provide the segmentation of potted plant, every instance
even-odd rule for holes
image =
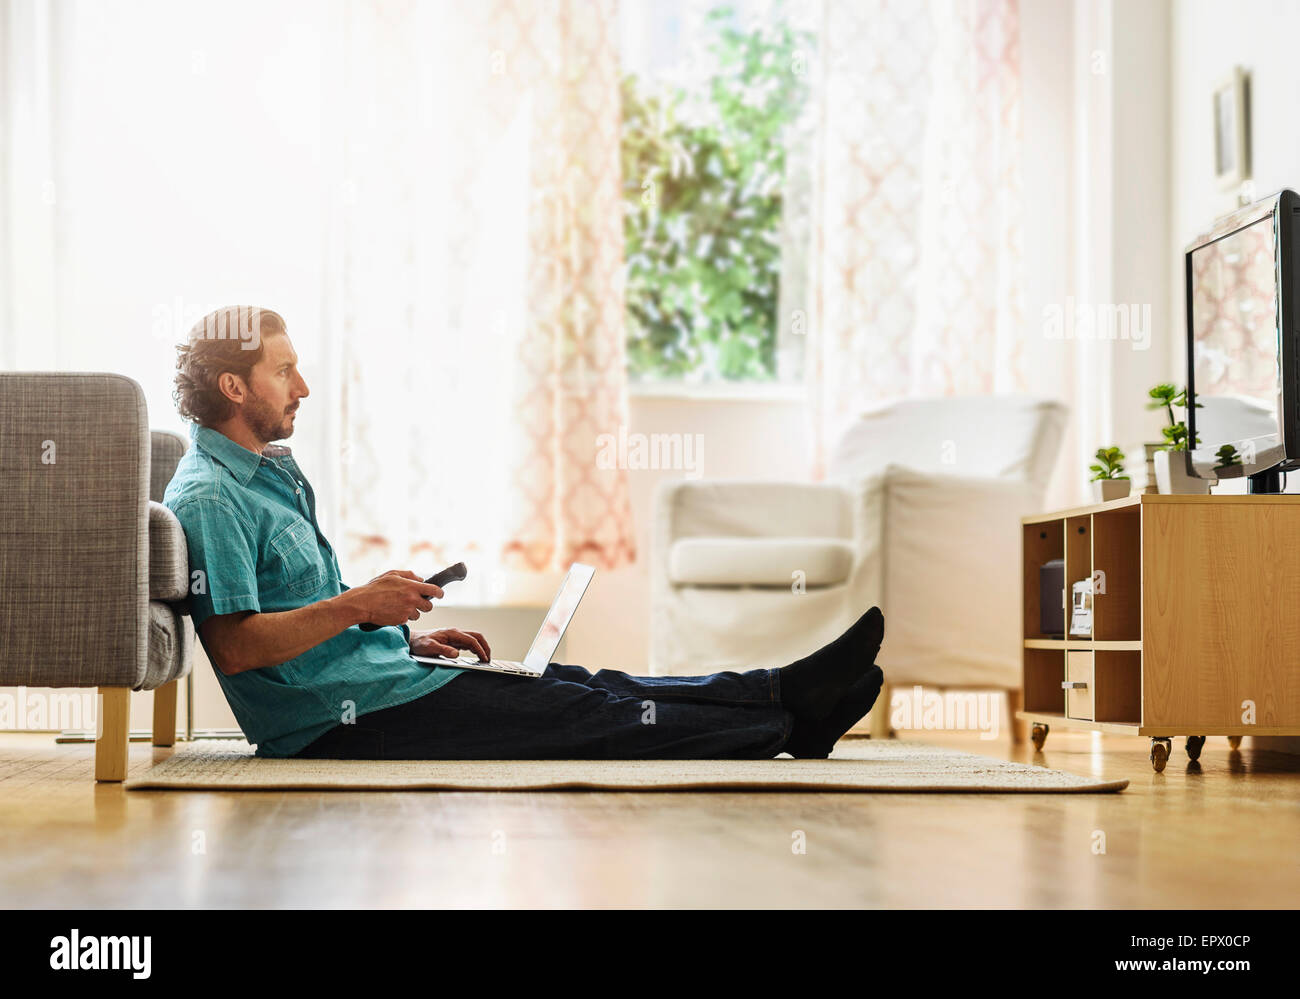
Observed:
[[[1174,407],[1187,411],[1187,389],[1178,390],[1170,383],[1161,383],[1150,389],[1147,409],[1164,409],[1168,418],[1168,425],[1161,430],[1167,444],[1155,454],[1155,471],[1159,492],[1166,494],[1208,494],[1212,481],[1191,475],[1187,472],[1186,455],[1189,445],[1200,444],[1199,438],[1190,442],[1186,419],[1175,420]],[[1202,408],[1198,402],[1195,408]]]
[[[1125,497],[1129,494],[1131,483],[1129,476],[1125,472],[1123,463],[1126,456],[1120,448],[1113,446],[1100,448],[1094,453],[1098,463],[1089,466],[1093,473],[1092,482],[1094,497],[1098,503]]]

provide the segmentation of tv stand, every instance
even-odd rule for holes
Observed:
[[[1235,749],[1243,735],[1300,735],[1300,518],[1300,495],[1143,495],[1022,519],[1023,639],[1022,664],[1023,709],[1016,716],[1033,724],[1033,743],[1040,751],[1051,726],[1151,737],[1151,761],[1156,772],[1164,770],[1174,735],[1185,735],[1187,755],[1195,762],[1207,736],[1226,736]],[[1065,561],[1065,593],[1080,579],[1094,580],[1091,635],[1061,638],[1041,634],[1039,566],[1058,557]]]

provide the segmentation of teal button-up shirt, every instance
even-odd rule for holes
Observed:
[[[191,425],[192,446],[182,458],[162,500],[177,516],[186,534],[191,572],[191,615],[197,629],[211,616],[245,611],[264,612],[288,611],[338,595],[349,588],[341,582],[337,558],[316,521],[314,492],[286,446],[269,445],[259,456],[212,428]],[[422,665],[409,656],[409,631],[405,625],[366,632],[354,625],[289,661],[228,676],[216,671],[219,682],[247,740],[257,746],[256,756],[290,757],[346,719],[412,701],[435,690],[465,671],[454,668]]]

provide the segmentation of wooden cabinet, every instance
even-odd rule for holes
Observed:
[[[1050,724],[1152,737],[1152,765],[1162,770],[1175,735],[1188,736],[1187,753],[1195,760],[1207,735],[1227,735],[1235,746],[1243,735],[1300,735],[1300,496],[1171,496],[1143,494],[1112,502],[1022,519],[1023,613],[1023,708],[1016,716],[1034,724],[1034,742],[1040,749]],[[1040,566],[1053,559],[1064,559],[1065,635],[1044,635],[1040,629]],[[1091,580],[1091,634],[1069,634],[1073,583]]]

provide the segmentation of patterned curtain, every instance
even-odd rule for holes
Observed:
[[[340,511],[350,565],[370,571],[394,567],[436,568],[463,558],[504,569],[549,570],[579,560],[612,569],[636,557],[626,470],[597,467],[597,438],[626,424],[618,71],[614,0],[499,0],[479,3],[337,2],[336,120],[325,124],[340,166],[330,205],[333,282],[327,307],[342,394],[336,435],[343,443]]]
[[[806,363],[814,434],[814,474],[820,477],[843,424],[866,406],[899,396],[978,394],[1023,390],[1021,275],[1021,119],[1018,0],[824,0],[820,102],[812,258],[813,310]]]

